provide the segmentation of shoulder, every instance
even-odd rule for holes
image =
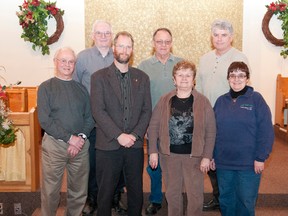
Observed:
[[[233,47],[232,47],[230,51],[230,53],[236,60],[240,59],[238,60],[242,60],[246,63],[248,63],[248,61],[246,55],[241,51]]]
[[[78,53],[77,58],[85,58],[86,56],[90,56],[91,54],[92,53],[97,51],[97,48],[95,47],[89,47],[91,48],[87,48],[83,50]]]
[[[212,50],[204,54],[200,57],[200,59],[212,56],[213,55],[215,55],[215,49]]]
[[[140,68],[140,69],[149,65],[153,63],[153,57],[150,57],[140,62],[140,65],[139,63],[138,68]]]
[[[115,67],[116,66],[112,66],[115,64],[113,64],[109,66],[101,69],[95,72],[91,75],[91,79],[95,78],[96,77],[103,77],[111,74],[113,71]]]
[[[52,84],[52,83],[56,83],[57,81],[55,77],[49,79],[45,81],[44,81],[40,84],[38,89],[46,88]]]
[[[147,79],[149,79],[149,77],[145,72],[138,68],[133,67],[129,67],[129,71],[130,70],[132,75],[134,75]]]
[[[180,61],[185,60],[183,58],[176,56],[172,54],[171,55],[170,59],[176,63],[178,63]]]

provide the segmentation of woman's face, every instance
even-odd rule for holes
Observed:
[[[177,71],[176,72],[173,78],[174,82],[175,85],[177,89],[181,90],[185,90],[190,91],[193,89],[194,85],[194,80],[193,71],[190,69],[181,69]]]
[[[229,84],[233,91],[238,92],[242,90],[246,85],[248,83],[248,79],[245,72],[244,72],[240,70],[236,70],[238,71],[234,71],[230,73],[229,72],[229,76],[228,80]]]

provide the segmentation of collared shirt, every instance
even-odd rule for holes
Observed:
[[[95,72],[101,69],[109,66],[113,63],[114,59],[113,51],[111,47],[106,56],[103,57],[102,55],[96,46],[93,47],[89,48],[88,48],[82,51],[78,54],[74,72],[73,75],[73,79],[81,83],[85,86],[89,93],[90,95],[90,90],[91,86],[90,85],[91,75]]]
[[[124,131],[125,133],[127,128],[127,127],[129,124],[129,123],[131,116],[131,109],[130,111],[131,103],[131,82],[129,70],[125,73],[121,73],[117,68],[115,71],[115,72],[120,82],[121,90],[121,102],[123,113]]]
[[[146,60],[142,61],[139,65],[138,68],[143,71],[149,76],[150,80],[150,84],[152,103],[152,107],[154,108],[161,96],[167,93],[175,88],[172,77],[172,72],[174,65],[183,59],[170,54],[170,56],[166,62],[165,64],[164,64],[157,59],[155,55]]]

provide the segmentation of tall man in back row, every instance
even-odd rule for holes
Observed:
[[[241,52],[232,46],[233,36],[234,31],[231,23],[225,20],[215,20],[212,24],[211,28],[211,32],[212,44],[214,48],[213,50],[203,55],[200,59],[196,82],[196,89],[207,97],[213,107],[218,97],[223,94],[229,91],[229,85],[227,81],[227,72],[228,68],[232,62],[236,61],[240,61],[245,62],[248,66],[248,61],[246,56]],[[203,205],[203,210],[206,211],[217,209],[219,209],[219,192],[217,178],[216,174],[216,170],[210,170],[208,173],[212,186],[213,190],[213,199]]]
[[[92,27],[91,37],[93,41],[93,46],[82,51],[78,54],[73,79],[83,84],[90,94],[91,75],[98,70],[109,66],[113,63],[114,57],[112,47],[112,39],[113,37],[111,24],[106,21],[102,20],[96,20]],[[96,160],[95,153],[96,131],[95,127],[88,138],[90,142],[89,153],[89,160],[90,168],[89,172],[88,191],[88,195],[87,199],[86,204],[82,212],[83,215],[92,215],[97,207],[97,200],[98,188],[96,180]],[[122,206],[120,201],[121,197],[121,191],[124,186],[124,178],[122,177],[119,182],[119,184],[114,194],[112,207],[113,207],[118,215],[126,215],[126,209]]]
[[[172,71],[175,64],[182,60],[181,58],[174,56],[171,52],[173,42],[172,39],[172,34],[170,30],[166,28],[159,28],[154,32],[153,37],[152,45],[155,52],[153,56],[148,59],[143,61],[139,64],[138,68],[144,71],[149,76],[150,80],[152,103],[152,107],[154,108],[161,96],[169,92],[175,88],[172,78]],[[146,215],[151,215],[156,214],[158,210],[162,207],[162,176],[160,164],[158,165],[156,169],[152,169],[149,163],[146,169],[150,177],[151,181],[151,193],[149,197],[150,202],[145,211]],[[148,146],[149,148],[149,142],[147,139]]]

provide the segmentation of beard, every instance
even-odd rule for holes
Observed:
[[[115,50],[114,57],[118,62],[122,64],[126,64],[129,63],[131,56],[131,55],[120,53],[119,53],[116,51]]]

